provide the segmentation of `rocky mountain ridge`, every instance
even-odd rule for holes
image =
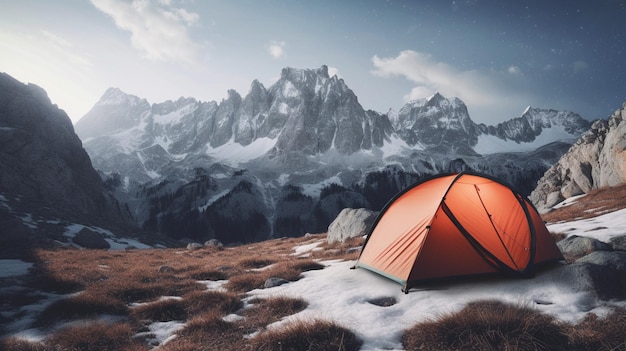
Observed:
[[[0,242],[11,242],[11,246],[0,245],[8,250],[16,250],[17,244],[26,238],[18,233],[30,232],[42,234],[36,239],[47,240],[61,240],[64,230],[61,222],[81,223],[85,225],[96,225],[121,231],[135,228],[127,209],[115,200],[106,189],[99,174],[93,168],[90,159],[77,135],[67,114],[52,103],[43,89],[33,84],[23,84],[5,73],[0,73],[0,223]]]
[[[129,207],[136,221],[146,229],[178,237],[187,236],[199,241],[214,238],[227,242],[260,240],[270,236],[299,235],[309,232],[323,232],[343,207],[362,207],[378,209],[398,190],[429,174],[469,169],[501,177],[527,194],[533,189],[536,181],[590,124],[581,117],[571,112],[529,108],[519,117],[495,126],[476,124],[470,118],[465,104],[458,98],[447,99],[440,94],[408,103],[396,113],[392,110],[387,114],[364,110],[352,90],[337,76],[330,77],[326,65],[318,69],[283,68],[280,80],[268,88],[254,80],[245,98],[231,90],[222,102],[201,102],[189,97],[155,104],[110,88],[102,98],[75,126],[95,166],[114,187],[116,196]]]
[[[621,109],[616,110],[607,120],[599,120],[594,122],[591,127],[568,151],[561,159],[550,168],[538,182],[536,189],[530,194],[530,198],[536,205],[540,211],[545,212],[558,203],[570,197],[587,193],[594,189],[606,187],[611,187],[626,183],[626,102]]]

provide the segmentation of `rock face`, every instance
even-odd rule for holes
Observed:
[[[328,228],[327,242],[329,243],[342,242],[350,238],[352,238],[367,235],[378,214],[377,212],[372,211],[362,208],[357,209],[345,208],[339,214],[336,219],[332,222]]]
[[[530,198],[540,212],[545,212],[558,203],[570,197],[586,193],[594,189],[619,185],[626,182],[626,120],[626,102],[622,108],[614,112],[608,120],[599,120],[593,123],[591,129],[582,136],[557,163],[552,166],[539,181],[535,190],[531,193]]]
[[[117,225],[126,228],[132,227],[130,217],[125,214],[115,199],[108,194],[99,175],[92,166],[90,160],[73,128],[69,117],[61,110],[50,102],[45,91],[39,87],[31,84],[25,85],[6,74],[0,72],[0,197],[5,204],[0,209],[18,218],[30,218],[28,226],[37,233],[37,218],[60,219],[78,223],[98,225],[111,228]],[[6,235],[0,227],[0,235]]]

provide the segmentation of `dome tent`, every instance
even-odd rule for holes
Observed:
[[[520,276],[529,276],[537,264],[564,259],[537,211],[528,199],[493,177],[464,172],[438,175],[414,184],[396,195],[382,210],[372,226],[354,268],[361,267],[385,276],[403,285],[404,293],[418,282],[433,279],[502,272]]]

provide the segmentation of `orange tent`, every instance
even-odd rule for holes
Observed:
[[[355,267],[363,267],[403,284],[403,291],[407,292],[417,282],[439,278],[502,272],[523,276],[530,275],[536,264],[564,259],[535,208],[526,198],[492,177],[464,172],[464,173],[439,175],[414,184],[396,195],[383,209],[370,230]]]

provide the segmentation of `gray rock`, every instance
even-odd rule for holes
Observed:
[[[586,256],[581,258],[576,261],[578,263],[589,263],[594,264],[605,267],[609,267],[615,269],[622,277],[621,281],[626,282],[626,252],[622,251],[595,251]]]
[[[626,116],[626,102],[622,108],[614,112],[608,120],[599,120],[593,123],[591,127],[570,149],[560,160],[549,169],[539,181],[535,190],[530,194],[529,199],[533,202],[540,212],[546,212],[557,203],[572,196],[588,193],[590,190],[604,187],[620,185],[626,182],[626,159],[624,155],[626,148],[626,124],[624,120]]]
[[[270,288],[282,285],[287,283],[290,282],[286,280],[281,278],[271,277],[272,278],[268,278],[264,283],[264,288]]]
[[[626,251],[626,235],[622,235],[624,236],[615,237],[610,240],[609,243],[613,248],[615,250],[622,251]]]
[[[76,244],[89,249],[109,249],[110,245],[105,239],[103,235],[88,228],[84,228],[78,232],[72,240]]]
[[[355,209],[349,208],[344,208],[339,214],[333,222],[329,225],[328,230],[327,243],[344,242],[346,239],[367,235],[373,223],[377,217],[378,213],[364,208]]]
[[[186,248],[189,250],[196,250],[204,247],[202,246],[204,245],[197,243],[193,242],[195,243],[191,243],[187,244]]]
[[[161,273],[173,273],[174,271],[173,267],[167,265],[163,265],[159,267],[158,272]]]
[[[540,278],[555,284],[571,287],[574,291],[591,293],[595,298],[604,300],[617,299],[623,299],[626,295],[626,291],[623,277],[617,269],[608,266],[578,261],[572,264],[569,264],[551,271]],[[594,301],[589,301],[589,310],[593,308],[596,302]]]
[[[210,239],[204,243],[204,246],[209,247],[223,248],[223,246],[222,242],[217,239]]]
[[[592,238],[573,235],[558,242],[557,245],[567,260],[571,261],[576,260],[593,252],[598,251],[611,251],[612,247],[605,243]]]

